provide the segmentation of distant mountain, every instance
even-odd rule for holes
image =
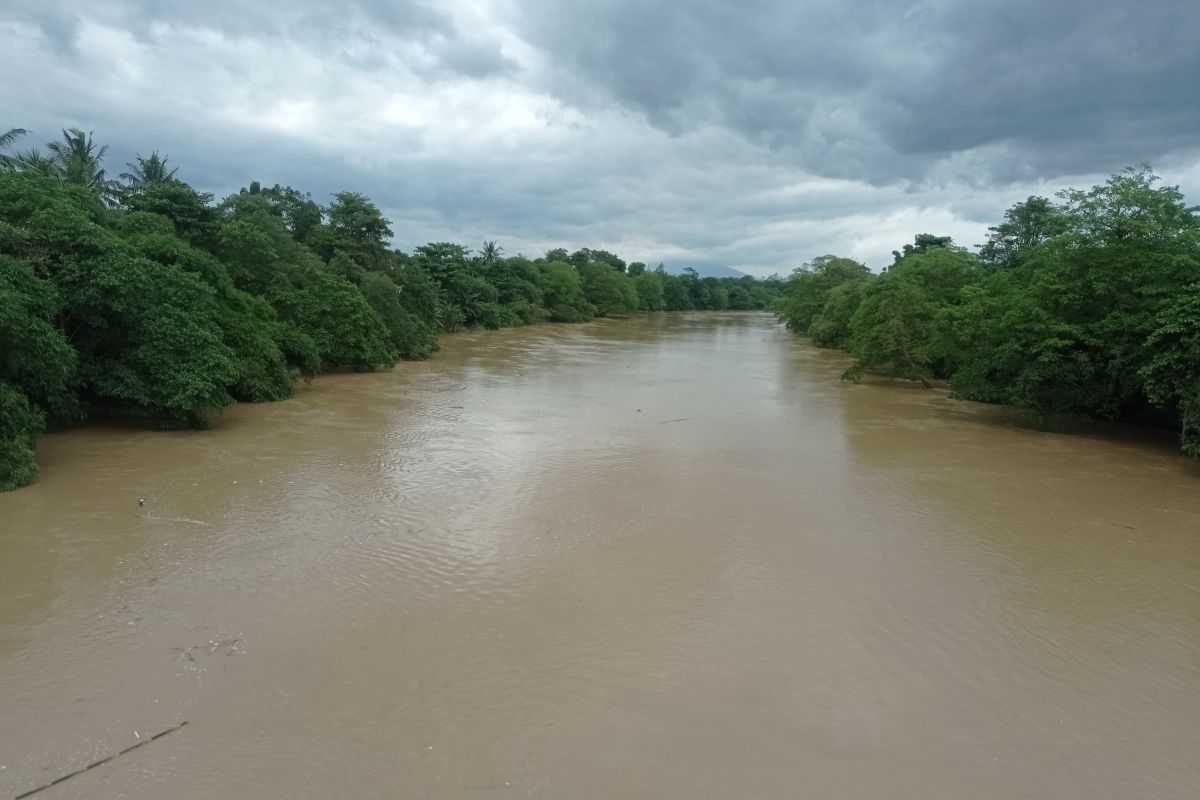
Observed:
[[[691,267],[702,277],[716,277],[720,278],[729,277],[737,278],[745,277],[746,273],[717,262],[691,261],[672,261],[663,263],[667,272],[673,274],[682,274],[685,268]],[[657,264],[648,264],[648,269],[655,269]]]

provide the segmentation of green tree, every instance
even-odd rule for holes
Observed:
[[[12,128],[0,135],[0,151],[10,147],[17,141],[24,136],[28,134],[28,131],[22,128]],[[19,161],[16,156],[0,153],[0,170],[14,169],[18,167]]]
[[[438,287],[441,301],[445,306],[438,316],[447,332],[455,330],[460,326],[494,328],[499,327],[503,317],[499,304],[499,294],[494,286],[483,278],[469,258],[467,248],[460,245],[442,242],[428,244],[415,249],[412,260],[421,266],[434,280]]]
[[[38,474],[35,452],[36,443],[44,428],[44,420],[23,394],[5,381],[0,380],[0,491],[8,491],[33,482]]]
[[[81,398],[90,404],[122,409],[173,424],[202,424],[207,415],[231,401],[227,388],[234,376],[230,350],[223,345],[213,291],[195,276],[149,261],[98,222],[90,191],[41,177],[18,174],[0,177],[0,251],[24,261],[55,285],[62,305],[56,320],[79,355],[77,384]]]
[[[0,491],[6,491],[31,482],[38,474],[34,453],[37,439],[45,427],[47,415],[61,419],[76,414],[75,386],[77,354],[53,323],[60,309],[58,294],[52,283],[37,276],[29,265],[8,256],[0,256],[0,340],[5,344],[0,350]]]
[[[491,266],[498,262],[502,258],[503,248],[498,246],[495,241],[485,241],[483,247],[479,253],[479,258],[484,265]]]
[[[482,275],[497,291],[502,314],[502,326],[513,326],[533,323],[545,318],[544,299],[538,283],[539,273],[536,265],[521,256],[507,259],[500,259],[489,263],[481,259]]]
[[[0,135],[0,148],[7,148],[23,136],[27,135],[28,131],[21,128],[12,128]]]
[[[1060,209],[1045,197],[1032,196],[1005,211],[1003,222],[996,226],[990,227],[987,241],[979,247],[980,258],[986,265],[999,268],[1009,268],[1017,265],[1021,257],[1039,244],[1066,231],[1066,221]]]
[[[116,205],[118,192],[118,184],[110,179],[102,165],[108,147],[95,144],[91,132],[86,133],[77,128],[62,130],[62,139],[46,144],[58,177],[63,181],[84,187],[91,191],[107,205]]]
[[[338,252],[344,253],[365,269],[376,272],[385,269],[389,258],[387,242],[393,234],[390,223],[375,204],[363,194],[355,192],[339,192],[327,210],[328,225],[313,224],[302,239],[325,261],[331,261]],[[295,198],[289,198],[288,206],[281,202],[284,198],[263,191],[268,198],[271,209],[287,222],[287,212],[306,208],[302,203],[297,204]]]
[[[39,409],[57,419],[69,418],[76,414],[75,384],[78,362],[77,354],[55,324],[62,307],[58,291],[51,281],[38,277],[31,266],[10,256],[0,254],[0,340],[5,344],[0,350],[0,379],[15,387]]]
[[[1183,416],[1188,395],[1179,376],[1189,345],[1183,315],[1187,313],[1188,287],[1200,273],[1200,221],[1175,186],[1157,186],[1157,178],[1146,167],[1127,170],[1088,190],[1061,191],[1064,232],[1027,249],[1014,267],[994,277],[969,302],[976,308],[949,317],[946,339],[958,355],[951,386],[964,397],[992,400],[1029,408],[1043,416],[1065,413],[1114,418],[1140,418],[1156,405]]]
[[[925,233],[915,235],[914,244],[905,244],[902,251],[893,251],[894,262],[899,263],[905,256],[928,253],[931,249],[947,248],[952,246],[952,239],[948,236],[938,236]]]
[[[177,268],[197,276],[214,291],[222,342],[230,349],[235,375],[229,386],[230,395],[237,401],[263,402],[283,399],[291,395],[296,371],[289,365],[283,349],[288,334],[268,301],[237,289],[224,264],[209,253],[191,245],[177,236],[172,222],[165,217],[145,212],[130,212],[120,220],[119,233],[140,255],[164,266]]]
[[[775,313],[791,330],[801,333],[808,333],[813,321],[822,311],[830,293],[834,288],[848,281],[862,280],[872,275],[866,266],[850,259],[825,254],[795,270],[785,284],[784,292],[775,306]]]
[[[158,151],[152,151],[151,155],[144,159],[139,153],[133,163],[127,162],[130,171],[119,175],[130,188],[137,188],[164,183],[174,180],[178,168],[167,169],[167,158],[159,156]]]
[[[858,306],[850,320],[849,350],[856,360],[844,377],[857,381],[868,370],[878,370],[897,378],[920,381],[928,385],[931,378],[944,376],[951,367],[938,347],[934,323],[941,309],[961,303],[962,289],[980,279],[980,269],[976,257],[961,248],[952,246],[946,237],[929,237],[947,242],[925,247],[910,247],[889,271],[865,284]]]
[[[812,342],[819,347],[845,349],[849,348],[853,331],[851,324],[868,288],[874,281],[844,282],[832,288],[821,311],[813,317],[808,329]]]
[[[198,192],[183,182],[172,179],[138,183],[123,192],[123,202],[128,211],[158,214],[171,221],[177,235],[192,245],[215,253],[219,247],[220,213],[212,205],[213,195]]]
[[[631,281],[626,275],[604,262],[590,262],[578,268],[584,295],[589,303],[595,307],[597,316],[617,316],[634,312],[638,309],[638,297]]]
[[[358,287],[387,330],[392,351],[396,356],[407,359],[423,359],[431,353],[436,340],[425,323],[405,309],[401,301],[402,288],[381,272],[371,272],[364,275]]]
[[[634,284],[638,299],[638,308],[645,311],[663,311],[665,306],[663,277],[660,273],[652,272],[647,272],[643,270],[637,273],[634,279]]]
[[[1193,457],[1200,457],[1200,281],[1189,285],[1162,308],[1155,318],[1155,328],[1147,340],[1146,348],[1152,356],[1138,373],[1144,379],[1149,400],[1172,414],[1178,424],[1183,452]]]
[[[595,308],[585,297],[578,271],[569,264],[561,261],[539,262],[539,283],[543,296],[548,319],[558,322],[582,322],[591,319],[595,314]]]
[[[219,252],[239,290],[264,297],[274,308],[285,327],[280,343],[290,363],[305,374],[312,374],[322,365],[368,370],[395,362],[388,330],[354,283],[330,270],[317,255],[293,237],[272,198],[260,190],[240,193],[221,203],[227,218],[221,229]]]
[[[662,270],[660,264],[660,269],[655,272],[661,276],[665,310],[674,311],[693,309],[691,296],[687,282],[683,276],[671,275]]]

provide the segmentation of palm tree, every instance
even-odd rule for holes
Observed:
[[[36,147],[27,151],[15,153],[11,155],[0,153],[0,171],[27,171],[50,177],[57,176],[57,168],[52,159],[43,155]],[[21,128],[12,128],[0,136],[0,149],[7,148],[21,138],[29,134],[28,130]]]
[[[57,164],[53,158],[42,154],[36,147],[17,154],[11,157],[5,157],[4,167],[11,170],[38,174],[44,177],[61,178]]]
[[[13,128],[0,135],[0,150],[8,147],[20,138],[29,132],[21,128]],[[0,170],[7,169],[15,169],[15,157],[0,153]]]
[[[148,158],[144,158],[138,154],[135,159],[136,163],[126,162],[131,171],[120,174],[120,178],[126,182],[130,188],[144,187],[167,182],[174,179],[177,168],[167,169],[167,158],[159,155],[157,151],[153,151]]]
[[[72,183],[86,187],[99,196],[107,205],[115,204],[116,183],[108,179],[106,170],[100,167],[108,148],[94,144],[91,132],[85,133],[77,128],[62,131],[63,136],[62,140],[49,143],[47,147],[61,179],[65,182]]]
[[[27,130],[20,128],[12,128],[0,136],[0,148],[8,147],[18,139],[23,136],[28,134]]]
[[[495,241],[485,241],[483,248],[479,253],[483,264],[492,265],[501,258],[503,252],[503,248],[498,246]]]

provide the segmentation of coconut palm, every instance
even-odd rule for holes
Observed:
[[[27,135],[28,131],[21,128],[12,128],[0,136],[0,148],[8,147],[9,146],[22,136]]]
[[[125,181],[130,188],[144,187],[167,182],[174,179],[177,168],[167,169],[167,158],[159,155],[157,151],[153,151],[149,157],[144,158],[138,154],[135,159],[135,163],[127,162],[130,172],[121,173],[120,178]]]
[[[499,260],[503,252],[503,248],[498,246],[495,241],[485,241],[482,249],[479,253],[481,259],[484,264],[490,265]]]
[[[111,205],[115,204],[117,184],[108,179],[106,170],[101,166],[103,159],[107,152],[107,146],[97,146],[93,140],[91,132],[85,133],[77,128],[62,131],[62,140],[49,143],[47,148],[61,178],[65,182],[83,186],[91,190],[107,204]]]
[[[13,128],[0,135],[0,150],[7,148],[23,136],[29,132],[21,128]],[[15,169],[15,157],[0,153],[0,169]]]
[[[5,161],[3,167],[11,170],[37,174],[46,177],[61,178],[57,163],[52,157],[43,154],[36,147],[26,151],[22,152],[10,157],[4,157]]]

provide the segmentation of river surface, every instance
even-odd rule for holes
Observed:
[[[1200,471],[1163,442],[1035,432],[1007,425],[999,412],[906,384],[841,384],[842,355],[814,349],[760,314],[677,315],[451,336],[432,360],[381,373],[325,376],[282,403],[231,408],[209,432],[164,433],[97,426],[45,437],[40,453],[44,476],[33,486],[0,497],[0,800],[8,799],[187,720],[188,726],[36,795],[36,800],[272,798],[1189,798],[1200,797]]]

